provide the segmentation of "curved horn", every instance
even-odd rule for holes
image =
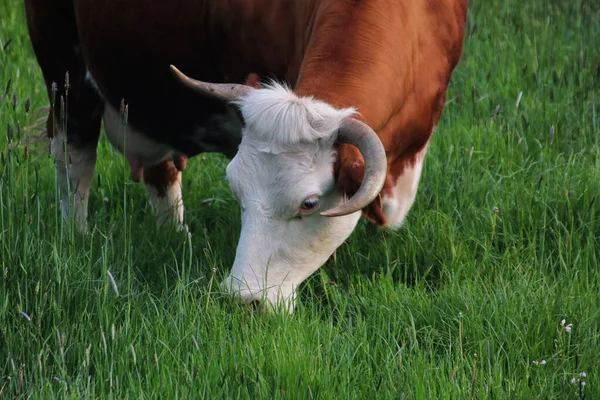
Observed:
[[[182,84],[198,93],[211,96],[228,102],[233,101],[245,96],[255,89],[250,86],[241,84],[211,83],[196,80],[187,76],[177,69],[174,65],[170,65],[171,72]]]
[[[342,124],[338,136],[338,141],[356,146],[363,156],[365,163],[364,175],[362,183],[357,192],[346,202],[334,208],[321,212],[321,215],[329,217],[348,215],[362,209],[372,202],[379,194],[383,187],[387,171],[387,161],[384,147],[377,135],[367,124],[353,118],[347,118]]]

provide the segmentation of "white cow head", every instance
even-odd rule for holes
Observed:
[[[368,205],[380,192],[386,175],[387,164],[383,146],[374,131],[365,124],[353,118],[355,110],[351,108],[339,110],[323,102],[307,97],[299,97],[286,87],[274,84],[258,89],[243,85],[205,83],[189,79],[173,67],[176,76],[187,85],[204,94],[210,94],[238,105],[246,123],[238,152],[227,167],[227,181],[241,208],[242,228],[232,271],[221,286],[247,302],[265,300],[272,305],[284,305],[289,312],[293,310],[297,286],[318,269],[347,238],[352,232],[360,218],[362,208]],[[365,160],[365,174],[360,189],[349,200],[337,189],[333,170],[336,154],[335,147],[338,142],[351,143],[360,150]]]

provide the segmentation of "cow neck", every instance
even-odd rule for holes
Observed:
[[[295,86],[295,93],[300,96],[310,96],[323,101],[337,108],[356,107],[361,116],[357,116],[372,127],[378,133],[384,130],[388,122],[398,110],[403,101],[402,97],[408,92],[412,84],[412,62],[400,62],[406,59],[411,60],[410,45],[403,44],[402,38],[407,36],[401,21],[401,10],[387,10],[382,13],[382,1],[355,2],[350,6],[347,1],[331,0],[323,0],[315,12],[315,22],[308,41],[303,62]],[[399,62],[389,62],[394,58]],[[400,81],[397,77],[406,77]]]
[[[340,0],[324,0],[316,12],[314,25],[294,91],[300,96],[310,96],[326,102],[337,108],[355,107],[360,114],[357,118],[363,120],[377,132],[388,154],[389,173],[393,182],[403,171],[405,166],[413,164],[416,156],[427,144],[443,110],[449,76],[448,71],[454,68],[462,49],[462,27],[465,23],[460,17],[456,20],[444,13],[430,11],[423,3],[407,1],[390,8],[387,0],[375,0],[352,3]],[[344,145],[338,155],[338,164],[351,163],[362,159],[356,151]],[[438,44],[455,36],[459,45],[448,51]],[[440,32],[431,31],[430,26],[440,26]]]

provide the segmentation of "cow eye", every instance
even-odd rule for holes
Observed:
[[[307,197],[302,203],[300,209],[300,214],[304,214],[309,213],[316,210],[318,208],[319,204],[319,197],[315,195],[314,195]]]

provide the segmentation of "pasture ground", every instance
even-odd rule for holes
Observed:
[[[416,203],[400,232],[382,232],[363,222],[337,253],[337,262],[318,271],[302,286],[300,303],[293,317],[258,315],[224,297],[215,288],[232,264],[240,228],[238,208],[223,178],[227,160],[213,154],[191,160],[184,177],[184,197],[193,239],[157,228],[142,185],[130,182],[126,162],[102,139],[90,203],[92,232],[87,238],[72,234],[58,216],[53,163],[47,155],[47,141],[31,141],[40,114],[35,111],[48,104],[44,84],[28,38],[22,1],[0,0],[0,8],[0,130],[0,398],[357,398],[459,399],[464,398],[600,398],[600,84],[600,5],[596,0],[471,2],[464,57],[452,80],[446,108],[428,155]],[[118,296],[111,285],[109,271],[117,284]],[[32,111],[24,112],[29,97]]]

